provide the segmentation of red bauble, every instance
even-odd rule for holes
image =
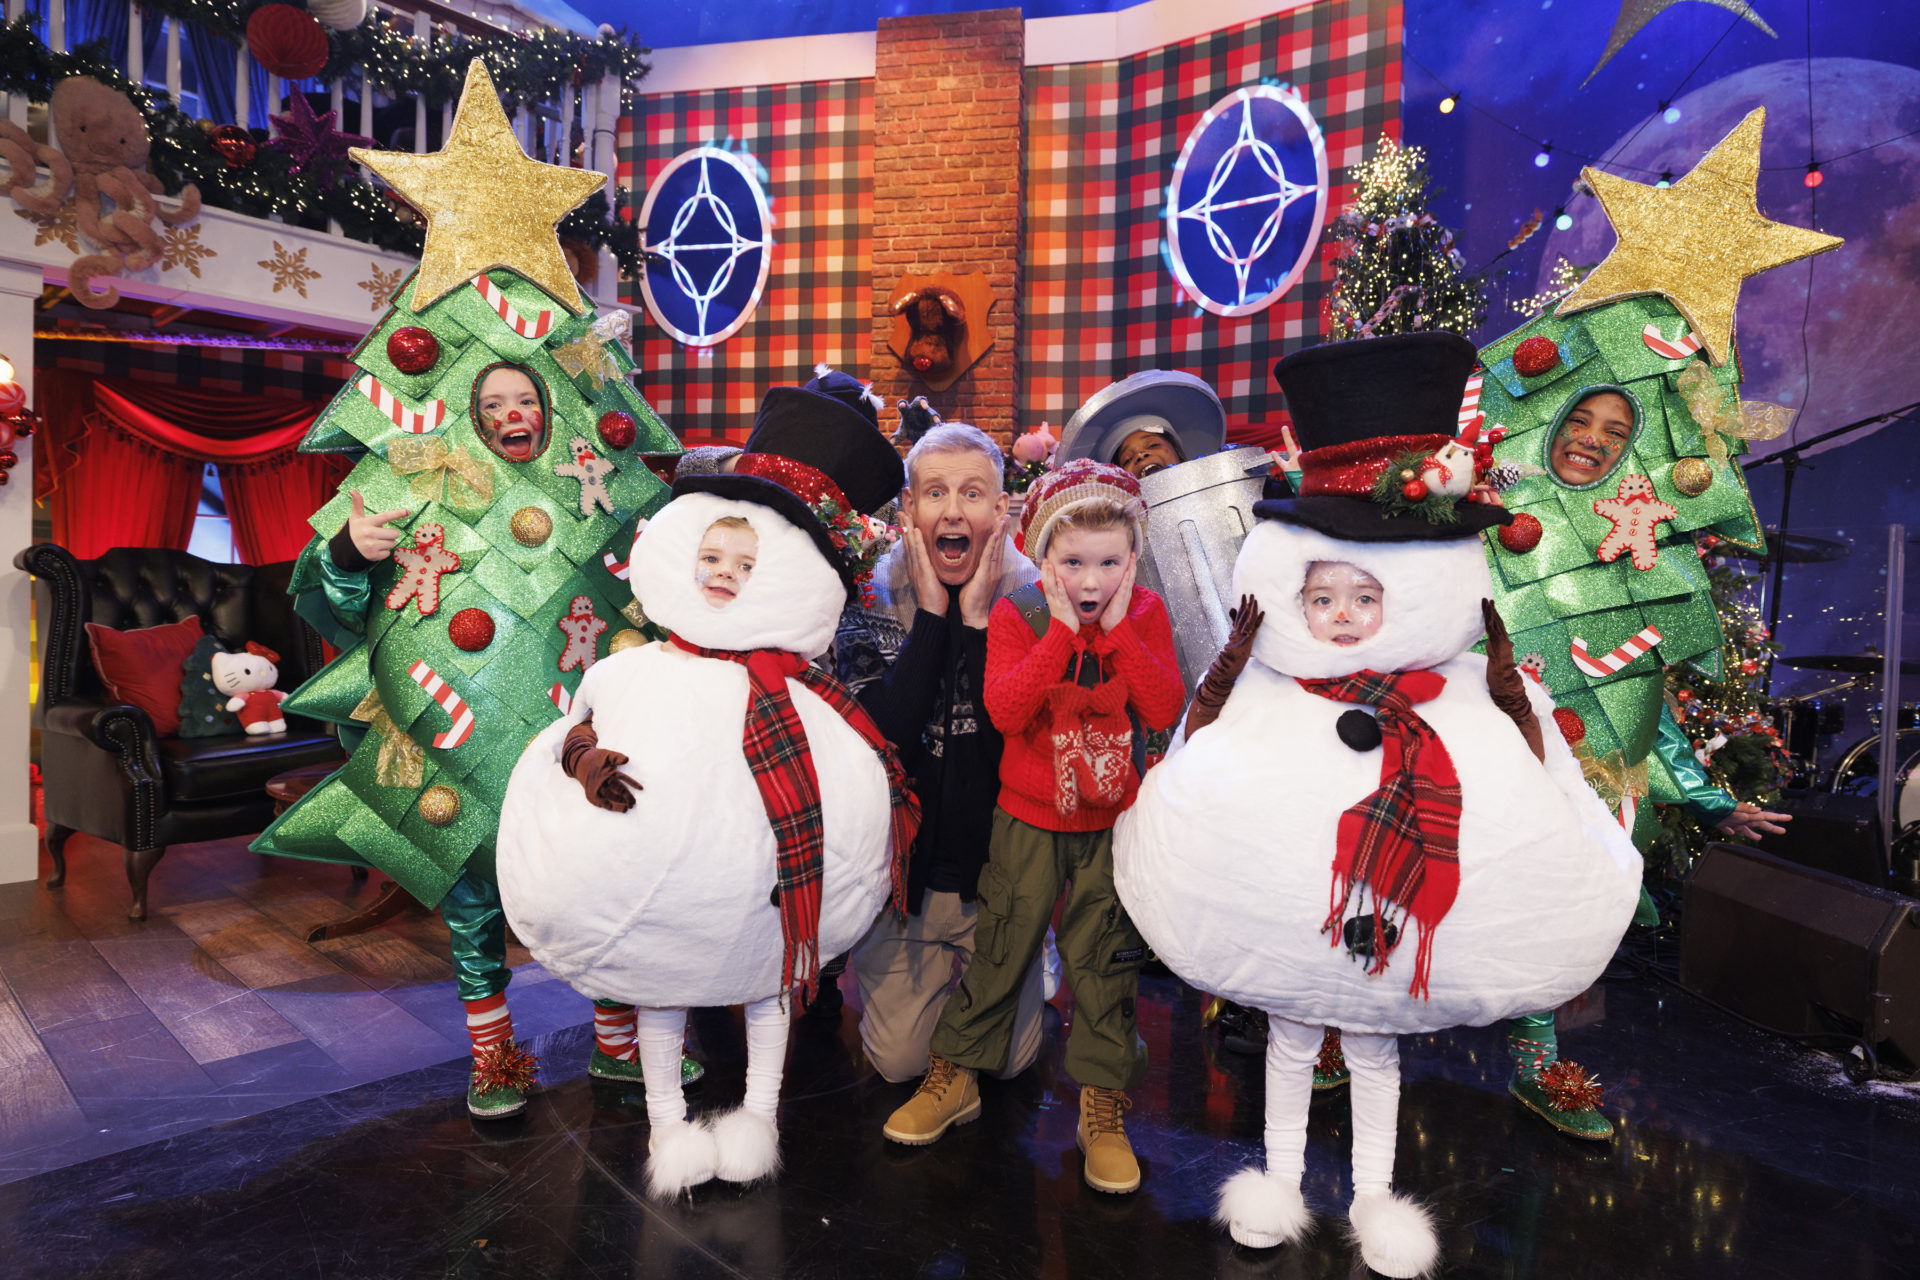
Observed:
[[[1585,738],[1587,731],[1582,718],[1574,711],[1564,708],[1556,708],[1553,714],[1554,721],[1569,746],[1576,745]]]
[[[1515,370],[1524,377],[1534,377],[1552,370],[1560,361],[1559,350],[1552,340],[1543,336],[1536,336],[1527,339],[1517,346],[1512,357]]]
[[[1429,490],[1428,486],[1423,480],[1415,479],[1402,485],[1401,493],[1408,502],[1417,503],[1424,501],[1428,496]]]
[[[12,423],[0,418],[0,449],[10,449],[16,438],[16,432]]]
[[[288,4],[269,4],[255,11],[248,20],[246,28],[247,48],[254,59],[271,74],[294,80],[312,78],[325,67],[330,54],[326,31],[317,20],[304,10]]]
[[[252,163],[257,153],[257,145],[247,130],[235,125],[222,125],[212,131],[210,146],[231,169],[244,169]]]
[[[1540,521],[1534,516],[1523,512],[1515,515],[1511,524],[1501,527],[1498,534],[1501,545],[1508,551],[1515,554],[1527,554],[1538,546],[1543,536],[1543,528]]]
[[[448,626],[449,639],[462,651],[475,652],[484,649],[493,642],[495,634],[495,622],[485,610],[470,607],[459,611],[453,615]]]
[[[440,355],[440,343],[431,331],[419,326],[408,326],[393,331],[387,342],[387,357],[394,367],[404,374],[417,375],[431,370],[438,362]]]
[[[18,382],[10,382],[0,383],[0,415],[11,415],[24,406],[26,399],[26,391]]]
[[[597,431],[602,441],[611,449],[623,450],[631,446],[637,438],[637,426],[632,416],[625,412],[617,410],[609,410],[601,415],[597,423]]]

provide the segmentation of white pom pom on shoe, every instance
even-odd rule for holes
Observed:
[[[774,1121],[741,1108],[707,1122],[717,1150],[715,1173],[722,1180],[733,1183],[752,1183],[776,1174],[780,1164],[777,1126]]]
[[[1215,1220],[1227,1229],[1233,1241],[1250,1248],[1267,1249],[1300,1241],[1312,1227],[1313,1215],[1305,1203],[1297,1181],[1252,1167],[1235,1172],[1220,1188]]]
[[[1439,1242],[1429,1211],[1410,1198],[1393,1192],[1371,1191],[1355,1196],[1349,1211],[1349,1226],[1367,1267],[1394,1280],[1412,1280],[1436,1271],[1440,1258]]]
[[[712,1180],[716,1173],[717,1149],[713,1134],[700,1124],[681,1122],[654,1128],[649,1140],[649,1156],[646,1169],[648,1193],[656,1199],[671,1200],[692,1187]]]

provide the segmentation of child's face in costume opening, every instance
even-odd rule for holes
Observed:
[[[1139,479],[1157,471],[1181,464],[1183,460],[1175,443],[1166,435],[1155,431],[1139,430],[1131,433],[1123,440],[1114,457],[1114,464]]]
[[[546,446],[546,428],[538,392],[531,378],[523,369],[506,366],[490,370],[477,390],[479,434],[489,449],[509,461],[526,462],[539,455]]]
[[[1124,528],[1090,530],[1070,529],[1057,532],[1049,540],[1045,558],[1051,564],[1084,625],[1096,622],[1111,600],[1134,560],[1131,533]]]
[[[1351,563],[1316,561],[1309,565],[1301,598],[1309,633],[1317,640],[1337,645],[1352,645],[1380,631],[1384,615],[1384,590],[1378,580]]]
[[[716,522],[704,534],[697,550],[694,577],[703,599],[713,608],[723,608],[733,602],[751,577],[757,555],[758,535],[750,528]]]
[[[1583,485],[1595,482],[1607,474],[1632,441],[1634,429],[1633,410],[1624,396],[1614,392],[1602,392],[1586,398],[1568,413],[1549,450],[1549,466],[1555,476],[1565,484]]]

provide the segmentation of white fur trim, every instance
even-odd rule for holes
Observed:
[[[885,401],[883,396],[873,390],[873,382],[862,383],[862,398],[868,402],[877,412],[885,409]]]
[[[737,1109],[708,1122],[718,1151],[714,1172],[719,1179],[732,1183],[751,1183],[774,1175],[780,1167],[777,1126],[773,1121],[742,1108]]]
[[[1406,1195],[1389,1192],[1370,1192],[1355,1196],[1349,1211],[1349,1226],[1366,1265],[1379,1274],[1398,1280],[1414,1280],[1437,1270],[1440,1259],[1439,1241],[1429,1211]]]
[[[1313,1220],[1296,1181],[1251,1166],[1235,1173],[1219,1190],[1215,1221],[1227,1229],[1233,1240],[1249,1248],[1266,1249],[1299,1242],[1310,1230]]]
[[[1481,539],[1465,538],[1450,542],[1349,542],[1278,521],[1260,520],[1248,536],[1235,562],[1231,598],[1255,594],[1266,616],[1254,644],[1254,659],[1279,673],[1302,678],[1330,678],[1365,669],[1388,672],[1435,667],[1469,648],[1484,634],[1481,601],[1494,595]],[[1308,565],[1316,561],[1342,561],[1356,565],[1380,581],[1384,589],[1383,625],[1376,634],[1350,646],[1336,646],[1313,638],[1307,630],[1301,599]]]
[[[827,362],[821,361],[816,363],[812,370],[816,378],[823,377],[833,371],[832,366]]]
[[[629,583],[646,617],[700,647],[730,650],[777,648],[813,658],[829,647],[846,597],[844,583],[807,534],[766,506],[707,493],[688,493],[671,501],[642,527],[630,557]],[[693,576],[700,539],[716,520],[729,516],[747,519],[759,540],[753,575],[730,605],[717,609],[704,599]]]
[[[649,1138],[649,1155],[646,1168],[648,1194],[656,1199],[671,1200],[690,1188],[712,1180],[715,1175],[718,1153],[713,1135],[702,1125],[683,1122],[654,1129]]]

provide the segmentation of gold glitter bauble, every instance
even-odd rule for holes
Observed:
[[[1765,219],[1757,210],[1756,191],[1765,108],[1757,108],[1688,172],[1666,189],[1621,178],[1589,167],[1581,175],[1598,199],[1619,243],[1555,310],[1557,317],[1636,296],[1661,295],[1683,314],[1715,365],[1725,365],[1730,351],[1734,314],[1742,282],[1749,276],[1841,246],[1841,238]]]
[[[426,241],[408,305],[415,313],[488,270],[503,267],[516,272],[578,315],[584,307],[558,241],[557,223],[607,182],[606,174],[538,162],[528,157],[517,141],[483,62],[470,62],[450,135],[441,151],[426,155],[351,147],[350,155],[376,172],[427,221]]]
[[[421,818],[430,825],[442,827],[452,823],[459,815],[461,804],[459,793],[449,785],[435,785],[427,789],[418,800],[418,808]]]
[[[1706,460],[1698,457],[1682,457],[1673,464],[1670,478],[1675,489],[1689,497],[1697,497],[1709,488],[1713,479],[1713,468]]]
[[[641,646],[647,642],[645,637],[638,631],[631,629],[622,629],[613,635],[609,643],[609,653],[615,653]]]
[[[553,529],[552,517],[541,507],[528,506],[519,509],[511,516],[509,525],[512,536],[524,546],[537,547],[544,544],[551,536]]]

